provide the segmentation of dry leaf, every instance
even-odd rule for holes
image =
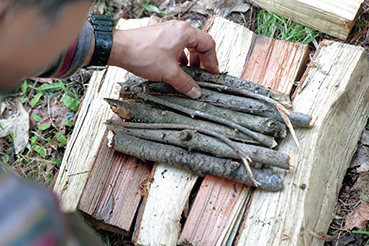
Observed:
[[[67,113],[70,110],[66,107],[64,103],[60,102],[55,98],[50,101],[48,106],[43,107],[39,107],[35,109],[32,110],[31,115],[33,113],[39,116],[40,116],[41,120],[42,121],[38,122],[31,116],[30,120],[31,124],[30,128],[38,127],[45,123],[56,126],[59,130],[63,127],[63,123],[67,120],[69,120]]]
[[[16,154],[17,154],[23,150],[26,146],[28,142],[29,136],[28,129],[29,131],[29,114],[24,108],[18,98],[17,100],[18,108],[18,112],[7,119],[4,119],[0,120],[0,123],[3,129],[0,129],[0,138],[3,137],[10,135],[10,131],[14,132],[13,133],[14,139],[14,149]]]
[[[369,204],[368,204],[365,202],[363,202],[361,206],[354,211],[348,214],[345,220],[345,225],[344,229],[350,230],[354,228],[355,227],[360,231],[366,231],[366,226],[369,219]]]
[[[350,167],[354,168],[355,167],[357,168],[357,172],[361,173],[362,172],[368,172],[369,170],[369,148],[363,145],[359,145],[354,155],[354,157],[351,162]]]

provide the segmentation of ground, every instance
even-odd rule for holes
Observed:
[[[81,69],[71,78],[65,81],[33,78],[23,82],[22,86],[16,94],[1,98],[0,105],[0,127],[6,129],[10,129],[11,135],[3,136],[0,128],[0,156],[3,162],[8,164],[24,177],[47,186],[51,185],[60,165],[68,139],[73,131],[73,124],[78,116],[78,109],[83,100],[92,71]],[[209,1],[213,3],[206,8],[197,1],[171,0],[152,0],[100,0],[95,2],[91,11],[111,15],[116,19],[123,18],[139,18],[154,15],[167,19],[178,19],[186,21],[198,28],[203,29],[208,17],[215,13],[247,27],[260,34],[279,38],[280,31],[284,26],[294,24],[284,19],[276,18],[275,14],[260,9],[244,1]],[[369,201],[369,163],[369,137],[364,134],[343,182],[337,203],[335,215],[328,234],[336,241],[327,242],[326,245],[368,245],[369,237],[367,230],[367,223],[369,216],[367,201]],[[368,33],[369,23],[369,2],[365,4],[349,37],[345,42],[350,44],[363,46],[368,49],[369,41]],[[304,27],[301,32],[301,36],[291,41],[301,41],[308,31],[313,35],[304,42],[309,43],[311,54],[315,51],[315,44],[324,39],[338,40],[332,37]],[[109,245],[129,245],[126,239],[118,235],[97,229],[104,241]],[[270,32],[270,25],[275,25],[275,30]],[[28,131],[26,124],[21,123],[29,121],[30,125]]]

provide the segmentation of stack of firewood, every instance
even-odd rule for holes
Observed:
[[[197,68],[183,67],[184,71],[190,75],[202,88],[202,97],[196,100],[190,99],[179,93],[171,85],[161,82],[153,82],[134,76],[129,76],[126,82],[121,83],[121,97],[123,101],[111,99],[106,99],[113,111],[126,122],[111,120],[106,122],[108,128],[113,133],[110,137],[110,145],[116,150],[136,157],[140,159],[179,165],[189,169],[201,175],[210,174],[228,178],[263,189],[275,191],[279,190],[284,186],[280,176],[273,174],[269,167],[275,167],[289,169],[289,155],[273,150],[277,145],[278,141],[286,136],[288,128],[293,135],[293,127],[309,127],[310,116],[290,111],[291,105],[288,95],[279,93],[248,81],[224,74],[213,74]]]

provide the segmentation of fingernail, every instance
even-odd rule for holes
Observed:
[[[198,87],[194,86],[190,91],[186,93],[186,95],[194,99],[196,99],[200,97],[201,97],[202,94],[200,89]]]

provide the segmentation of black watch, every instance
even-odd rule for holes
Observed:
[[[102,68],[106,67],[107,63],[108,63],[112,47],[113,39],[113,34],[112,34],[115,23],[114,24],[114,19],[108,16],[104,15],[96,14],[91,14],[88,19],[92,25],[94,30],[95,38],[95,47],[93,55],[89,64],[88,65],[89,68]]]

